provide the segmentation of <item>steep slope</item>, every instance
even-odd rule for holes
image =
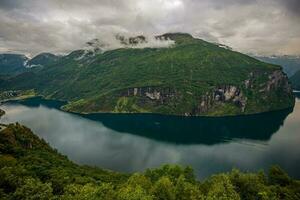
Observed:
[[[83,50],[75,51],[59,60],[56,64],[36,72],[22,74],[14,78],[0,82],[1,91],[10,90],[25,90],[34,89],[36,93],[49,98],[65,100],[70,103],[63,108],[69,111],[85,113],[98,112],[125,112],[129,113],[144,112],[180,115],[211,115],[215,116],[245,114],[256,113],[286,108],[294,105],[294,99],[286,75],[281,71],[281,67],[261,62],[248,56],[218,46],[193,37],[188,34],[174,33],[156,37],[174,40],[176,44],[168,48],[124,48],[103,52],[90,53]]]
[[[195,177],[192,168],[166,165],[155,169],[147,169],[145,172],[132,174],[123,174],[94,167],[80,166],[69,161],[67,157],[60,154],[49,146],[45,141],[40,139],[27,128],[17,123],[8,125],[4,130],[0,131],[0,197],[2,200],[21,199],[56,200],[56,199],[67,200],[75,199],[80,200],[93,199],[116,200],[141,199],[149,200],[164,199],[184,199],[188,200],[199,199],[231,199],[235,200],[244,199],[299,199],[300,193],[300,182],[291,178],[282,170],[277,166],[272,167],[269,172],[268,176],[262,172],[256,173],[243,173],[237,170],[228,173],[218,174],[208,178],[202,182],[198,181]]]
[[[299,90],[300,90],[300,70],[294,74],[290,79],[291,82],[294,89]]]

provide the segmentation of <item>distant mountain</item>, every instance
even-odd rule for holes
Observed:
[[[294,74],[290,79],[290,80],[292,83],[294,89],[299,90],[300,90],[300,70]]]
[[[67,101],[68,103],[63,109],[74,112],[83,113],[105,112],[122,113],[155,113],[176,115],[195,116],[203,115],[208,116],[216,116],[250,114],[287,108],[294,106],[294,98],[287,78],[279,66],[265,63],[248,56],[193,37],[189,34],[177,33],[170,33],[155,37],[159,40],[173,40],[172,46],[164,48],[137,48],[148,41],[142,36],[129,40],[131,48],[127,46],[118,49],[105,51],[77,50],[61,58],[53,64],[36,71],[27,72],[0,82],[0,91],[13,90],[34,90],[37,95],[42,95],[47,98]],[[121,39],[124,43],[128,44],[127,39]]]
[[[300,71],[300,57],[294,56],[271,56],[269,57],[255,57],[258,59],[265,62],[274,64],[282,66],[284,72],[290,77],[295,74],[299,69]]]
[[[57,61],[61,57],[50,53],[41,53],[26,62],[26,63],[25,67],[29,67],[29,68],[33,67],[37,67],[46,66],[52,64]]]
[[[53,54],[47,53],[42,53],[38,55],[31,59],[30,59],[24,55],[20,54],[0,54],[0,75],[16,75],[21,74],[21,73],[30,71],[29,68],[46,66],[52,64],[57,61],[60,57]]]
[[[18,54],[0,54],[0,74],[4,75],[13,74],[17,74],[25,71],[24,64],[27,60],[28,59],[26,56]]]

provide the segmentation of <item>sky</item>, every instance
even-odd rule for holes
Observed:
[[[67,53],[73,50],[83,48],[88,41],[98,38],[102,42],[108,44],[113,43],[116,34],[130,35],[134,36],[139,35],[153,36],[169,32],[184,32],[189,33],[195,37],[229,46],[238,51],[259,55],[300,55],[300,0],[0,0],[0,52],[22,53],[28,55],[35,55],[41,52]]]

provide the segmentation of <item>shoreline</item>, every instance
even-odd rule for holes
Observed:
[[[185,119],[202,118],[223,118],[223,117],[227,118],[242,117],[253,116],[263,114],[270,113],[287,110],[292,110],[294,109],[297,98],[296,96],[294,105],[289,107],[276,109],[277,110],[272,110],[268,111],[253,113],[244,114],[232,115],[212,116],[206,115],[200,115],[196,116],[190,115],[192,116],[180,115],[172,114],[152,113],[151,112],[145,113],[141,113],[111,112],[92,112],[88,113],[84,112],[78,112],[66,110],[62,109],[63,105],[67,104],[67,102],[53,99],[46,99],[42,97],[44,96],[33,96],[31,97],[26,98],[10,99],[6,99],[6,100],[2,102],[0,100],[0,107],[2,103],[3,104],[11,102],[10,101],[14,103],[18,103],[22,105],[22,103],[17,102],[20,101],[24,101],[36,98],[40,98],[42,100],[50,101],[54,101],[64,103],[61,107],[57,107],[53,106],[53,108],[57,109],[63,112],[64,112],[81,116],[98,115],[96,114],[102,115],[100,114],[107,115],[122,115],[126,116],[130,115],[134,115],[139,116],[137,115],[146,116],[157,116],[164,117],[162,116],[169,117],[173,117]],[[40,105],[45,105],[41,103]]]

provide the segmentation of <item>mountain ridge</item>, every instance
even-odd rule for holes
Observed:
[[[38,68],[46,66],[52,64],[57,61],[61,57],[50,53],[41,53],[37,55],[32,58],[28,58],[28,57],[22,54],[4,53],[6,54],[0,54],[0,75],[3,76],[7,75],[9,76],[13,76],[26,72],[33,70],[29,68]]]
[[[60,59],[49,67],[32,72],[21,74],[8,80],[0,82],[0,90],[30,90],[34,89],[37,94],[42,95],[46,98],[64,100],[69,102],[63,109],[74,112],[85,113],[103,112],[124,113],[153,113],[192,116],[216,116],[250,114],[293,107],[294,101],[292,92],[286,76],[281,70],[280,66],[264,63],[248,56],[193,37],[189,34],[179,33],[169,33],[156,37],[162,37],[166,39],[175,41],[175,45],[165,48],[123,48],[96,53],[80,50],[74,51]]]

